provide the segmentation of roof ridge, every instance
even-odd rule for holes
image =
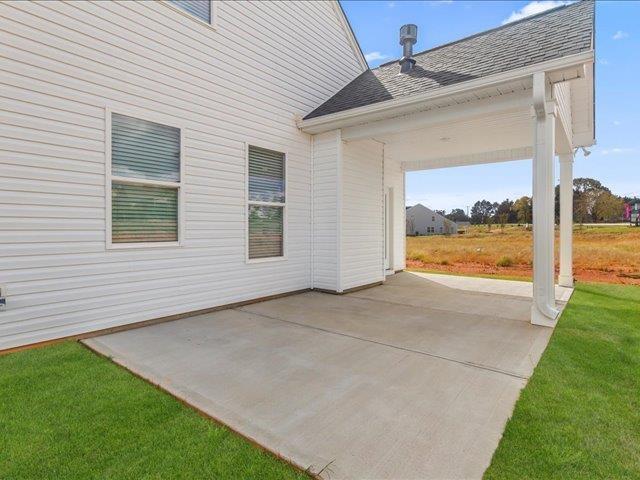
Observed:
[[[428,53],[465,41],[519,24],[565,9],[588,2],[592,2],[594,0],[578,0],[571,3],[563,5],[541,12],[537,14],[528,16],[516,21],[511,22],[486,30],[443,44],[424,50],[414,54],[413,57],[416,57]],[[399,61],[399,58],[388,62],[386,62],[370,70],[377,70],[382,67],[395,64]]]

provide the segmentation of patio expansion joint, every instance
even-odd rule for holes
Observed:
[[[450,312],[453,311],[445,308],[440,308],[429,306],[423,306],[399,302],[395,302],[388,300],[383,300],[376,298],[372,298],[356,295],[358,294],[349,294],[348,297],[366,301],[384,303],[389,305],[415,308],[438,312]],[[513,322],[528,323],[528,321],[516,318],[503,316],[491,316],[483,314],[473,313],[462,313],[465,315],[484,319],[488,318]],[[513,297],[517,300],[522,300],[522,297]]]
[[[529,376],[523,375],[510,371],[484,365],[469,361],[459,360],[454,358],[425,351],[413,349],[368,338],[360,337],[359,336],[305,324],[253,311],[244,307],[239,307],[234,310],[296,326],[310,329],[330,334],[370,343],[423,356],[440,359],[446,361],[459,364],[467,367],[501,374],[519,379],[528,380]]]

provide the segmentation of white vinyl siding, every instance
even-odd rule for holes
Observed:
[[[343,149],[342,174],[343,178],[342,223],[342,286],[344,290],[384,280],[384,203],[383,180],[383,148],[381,143],[371,140],[344,143]]]
[[[335,291],[339,290],[338,277],[338,159],[341,142],[339,131],[333,131],[323,134],[315,135],[313,139],[313,278],[313,288]]]
[[[207,23],[212,23],[212,4],[211,0],[169,0],[169,2],[184,11],[194,16]]]
[[[106,246],[119,245],[164,242],[179,243],[179,207],[182,184],[181,161],[181,132],[178,128],[120,114],[107,111],[107,120],[111,125],[110,154],[108,175],[111,192],[110,214],[111,220],[111,231]]]
[[[7,309],[0,313],[0,349],[303,289],[311,287],[311,137],[300,132],[293,119],[316,108],[362,71],[332,5],[322,2],[220,2],[216,30],[161,2],[41,2],[1,1],[0,10],[3,25],[0,111],[2,118],[0,184],[0,283],[7,286]],[[160,241],[155,248],[105,248],[109,227],[106,159],[109,147],[105,106],[116,112],[181,128],[184,190],[182,247],[174,248]],[[245,141],[287,152],[287,260],[257,264],[246,263]],[[291,69],[293,43],[301,48],[294,54],[300,68]]]
[[[404,173],[400,162],[388,157],[381,143],[374,140],[342,142],[340,130],[314,135],[313,144],[313,206],[314,214],[313,237],[313,284],[315,288],[340,292],[384,280],[384,191],[391,192],[392,243],[390,270],[400,270],[405,268],[405,208]]]
[[[280,258],[284,257],[284,244],[286,209],[286,154],[252,145],[248,146],[247,161],[248,224],[247,228],[248,260]]]

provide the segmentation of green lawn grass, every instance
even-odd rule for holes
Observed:
[[[484,479],[580,479],[584,478],[623,479],[640,478],[640,287],[598,284],[579,284],[561,318],[541,361],[520,397],[490,466]]]
[[[15,353],[0,357],[0,479],[91,479],[148,479],[169,478],[192,479],[298,479],[309,478],[231,431],[201,416],[175,399],[127,372],[109,361],[94,354],[75,342],[66,342],[57,345]]]

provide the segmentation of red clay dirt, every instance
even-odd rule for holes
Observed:
[[[414,260],[407,260],[407,269],[424,270],[435,271],[452,274],[485,275],[489,276],[493,275],[501,277],[514,277],[515,279],[532,278],[532,268],[527,265],[516,265],[509,267],[500,267],[477,263],[460,263],[445,265],[437,263],[426,263]],[[584,269],[579,267],[574,269],[574,276],[577,281],[588,282],[597,282],[636,285],[640,285],[640,275],[633,271],[625,272],[624,270],[606,271],[591,269]]]

